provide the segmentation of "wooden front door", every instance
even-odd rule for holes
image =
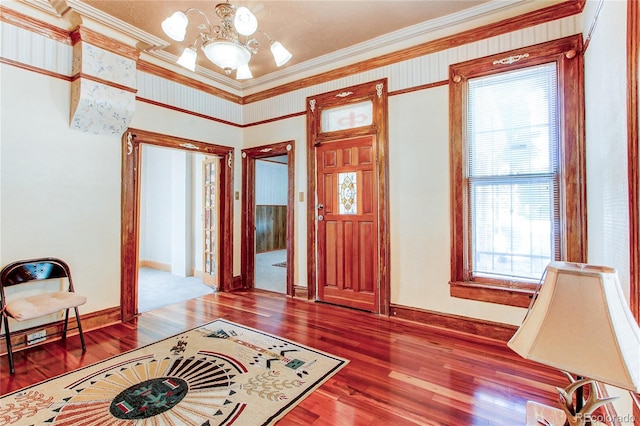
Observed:
[[[374,147],[374,135],[323,143],[316,149],[317,191],[318,300],[322,301],[377,313],[379,288],[378,271],[379,267],[378,250],[378,207],[376,157]]]

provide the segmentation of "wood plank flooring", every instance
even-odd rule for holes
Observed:
[[[7,393],[85,365],[90,364],[220,318],[236,322],[347,358],[351,361],[344,369],[304,400],[277,424],[289,425],[524,425],[526,400],[532,400],[551,405],[557,404],[554,386],[566,386],[565,380],[559,372],[523,360],[500,342],[394,319],[383,318],[344,308],[292,299],[272,292],[250,292],[213,294],[144,313],[133,322],[85,332],[87,351],[82,354],[78,336],[70,336],[66,342],[50,342],[15,353],[16,375],[9,375],[7,355],[0,357],[0,394]]]

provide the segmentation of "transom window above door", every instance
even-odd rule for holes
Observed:
[[[373,104],[371,99],[363,102],[347,104],[347,105],[324,109],[321,111],[321,132],[330,132],[368,126],[373,123]]]

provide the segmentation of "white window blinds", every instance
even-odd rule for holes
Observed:
[[[556,259],[560,250],[559,190],[557,92],[557,72],[555,62],[519,70],[470,79],[468,83],[468,95],[466,133],[467,149],[467,193],[469,198],[468,227],[470,246],[469,266],[472,276],[538,281],[549,261]]]

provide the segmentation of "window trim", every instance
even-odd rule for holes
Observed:
[[[451,268],[450,295],[454,297],[528,308],[531,296],[535,290],[535,284],[513,281],[494,280],[480,277],[471,280],[468,267],[469,252],[468,229],[467,181],[464,170],[466,89],[468,79],[556,61],[558,73],[558,94],[560,98],[558,112],[560,119],[560,166],[561,226],[562,234],[559,260],[586,262],[587,246],[584,129],[584,74],[582,50],[582,35],[572,36],[515,50],[451,65],[449,69],[449,88],[451,195]]]

